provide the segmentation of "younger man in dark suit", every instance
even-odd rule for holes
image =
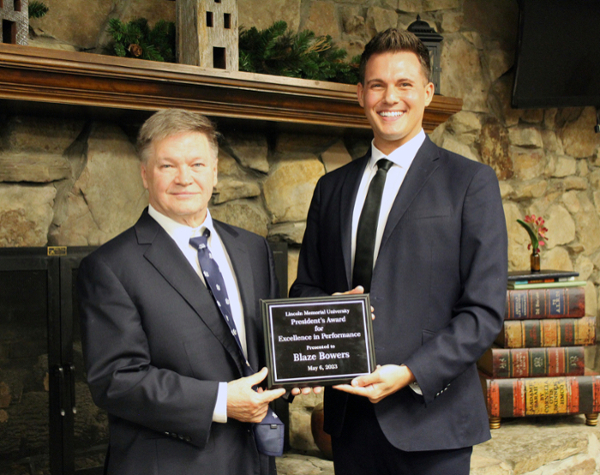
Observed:
[[[289,294],[294,297],[327,295],[337,292],[369,292],[375,315],[374,336],[378,368],[370,375],[357,378],[350,384],[325,389],[325,429],[332,437],[336,474],[459,475],[469,474],[472,446],[490,438],[487,415],[475,363],[501,329],[504,314],[507,270],[507,233],[498,182],[491,168],[435,146],[422,130],[424,111],[434,96],[428,51],[412,33],[391,29],[377,35],[367,45],[361,59],[358,97],[375,135],[368,155],[324,176],[317,184],[309,211],[306,230],[299,259],[298,276]]]
[[[116,475],[195,475],[204,474],[237,475],[275,474],[274,459],[258,452],[252,425],[265,419],[269,402],[283,395],[284,390],[253,390],[267,375],[259,299],[275,298],[277,286],[271,252],[265,239],[250,232],[213,220],[207,207],[217,180],[217,133],[208,118],[184,110],[164,110],[153,115],[141,128],[138,140],[143,182],[149,193],[149,206],[134,226],[99,248],[81,263],[79,279],[83,342],[89,385],[95,402],[109,413],[110,441],[104,472]]]

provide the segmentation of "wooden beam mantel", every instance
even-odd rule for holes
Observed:
[[[355,86],[326,82],[257,74],[204,69],[190,65],[157,62],[85,53],[79,53],[15,45],[0,44],[0,99],[83,106],[149,111],[172,107],[196,110],[211,116],[355,128],[369,128],[368,124],[356,99]],[[425,114],[424,127],[428,133],[462,108],[462,100],[436,95]]]

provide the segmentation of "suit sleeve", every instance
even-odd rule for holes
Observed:
[[[461,291],[452,311],[452,317],[448,325],[436,333],[404,362],[414,374],[427,403],[439,396],[455,379],[473,365],[493,341],[501,329],[505,311],[507,268],[507,236],[506,223],[497,178],[490,167],[482,167],[474,175],[467,189],[462,210],[459,267]]]
[[[208,440],[217,393],[218,382],[214,381],[203,381],[181,375],[172,370],[158,368],[152,365],[149,344],[144,328],[143,319],[132,299],[109,265],[96,255],[83,260],[79,271],[78,286],[81,313],[82,337],[89,386],[95,403],[112,415],[151,430],[178,437],[203,449]]]
[[[320,232],[319,228],[320,220],[321,198],[321,181],[319,181],[316,186],[310,206],[307,218],[307,227],[304,235],[298,263],[297,277],[290,290],[290,297],[316,297],[329,295],[333,292],[326,291],[327,287],[324,281],[323,263],[321,259],[319,250],[320,246],[319,240]],[[335,291],[341,291],[345,289],[338,289]]]
[[[266,239],[263,239],[264,245],[266,249],[267,258],[268,264],[268,283],[269,289],[268,294],[268,298],[272,299],[279,298],[280,293],[280,289],[279,284],[277,277],[273,253]]]

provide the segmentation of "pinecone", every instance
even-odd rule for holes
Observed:
[[[129,44],[128,50],[133,56],[138,57],[142,55],[143,51],[142,47],[140,45],[136,44],[131,44],[130,46]]]

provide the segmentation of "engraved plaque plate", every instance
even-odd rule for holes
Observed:
[[[372,323],[369,298],[368,294],[309,298],[262,300],[262,308],[267,356],[267,366],[269,370],[267,384],[269,388],[284,387],[288,388],[312,386],[325,386],[350,382],[355,377],[373,372],[375,368],[375,355],[372,331]]]

